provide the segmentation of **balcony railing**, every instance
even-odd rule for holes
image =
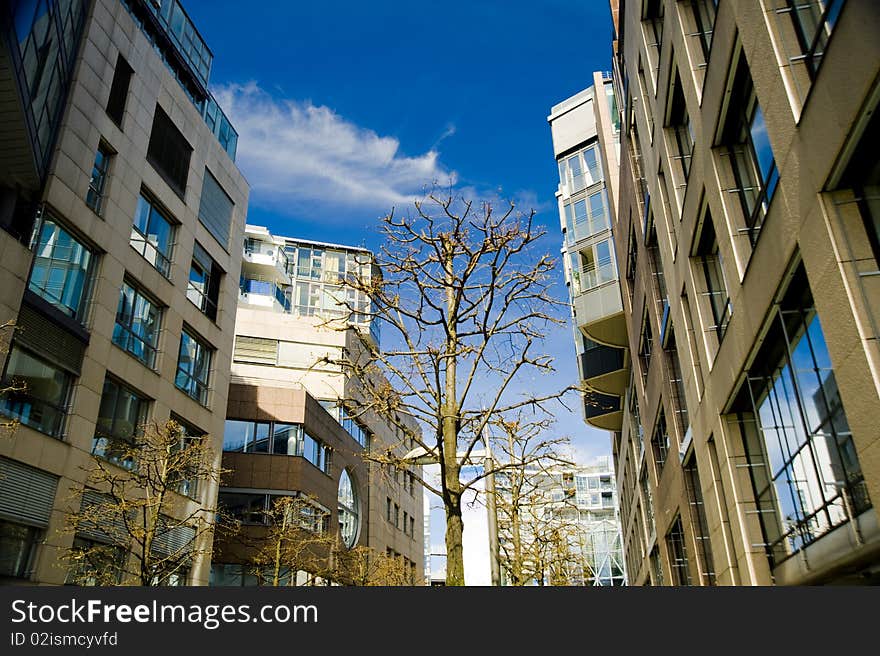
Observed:
[[[609,282],[616,280],[617,274],[613,262],[609,260],[596,266],[595,264],[586,265],[579,271],[573,271],[577,293],[583,293]]]
[[[286,290],[272,281],[262,277],[252,278],[243,278],[240,281],[240,290],[242,294],[252,294],[274,298],[281,306],[285,312],[291,312],[291,300]]]

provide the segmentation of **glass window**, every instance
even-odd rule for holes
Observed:
[[[60,437],[67,408],[68,395],[71,384],[72,376],[59,368],[14,344],[9,354],[2,385],[9,389],[0,399],[0,412],[24,424],[54,437]]]
[[[666,461],[670,445],[670,439],[665,417],[664,410],[661,408],[651,441],[652,450],[656,466],[657,477],[659,478]]]
[[[213,349],[185,329],[181,332],[181,339],[175,384],[182,391],[204,406],[208,405],[209,378]]]
[[[162,312],[156,304],[128,282],[123,282],[120,295],[112,341],[152,369],[155,365]]]
[[[68,573],[65,583],[69,585],[88,586],[104,586],[117,585],[122,581],[125,571],[127,552],[122,547],[105,544],[97,541],[76,536],[72,546],[72,553],[69,559],[73,564]]]
[[[111,154],[107,147],[101,144],[97,150],[85,203],[96,213],[102,214],[104,195]]]
[[[244,493],[228,491],[221,491],[218,496],[218,507],[234,519],[246,524],[266,524],[268,520],[268,509],[267,504],[269,495],[262,493]]]
[[[133,437],[142,433],[147,417],[149,403],[148,399],[108,377],[105,379],[93,442],[92,453],[130,470],[135,465],[131,454],[131,441]]]
[[[133,71],[127,61],[120,55],[118,55],[110,90],[106,111],[108,115],[118,126],[122,126],[125,105],[127,97],[130,82]]]
[[[136,211],[130,241],[130,245],[139,253],[165,277],[169,279],[174,232],[174,223],[150,200],[141,193]]]
[[[711,307],[714,323],[712,327],[718,336],[719,340],[723,338],[730,320],[732,309],[723,268],[723,263],[718,244],[711,215],[707,209],[705,213],[697,254],[703,273],[709,302]]]
[[[42,221],[34,247],[34,261],[28,285],[29,290],[35,293],[68,316],[84,324],[96,257],[88,247],[50,217]]]
[[[168,184],[170,188],[182,198],[185,194],[189,166],[192,148],[167,114],[162,110],[160,106],[156,105],[148,147],[147,158],[155,169]]]
[[[693,129],[688,113],[681,80],[676,68],[672,89],[672,99],[667,124],[671,131],[675,146],[672,154],[673,158],[679,162],[681,173],[681,188],[686,187],[690,169],[695,140]]]
[[[226,420],[223,450],[229,452],[269,453],[293,456],[302,455],[302,426],[298,424],[275,422],[262,422],[235,420]]]
[[[0,578],[13,578],[26,579],[30,576],[36,550],[42,538],[42,530],[31,526],[0,520]]]
[[[691,582],[684,533],[682,526],[680,517],[676,517],[666,538],[673,580],[673,585],[686,586],[691,586]]]
[[[701,570],[700,574],[704,585],[710,586],[715,585],[715,577],[713,556],[699,473],[695,456],[692,454],[688,461],[683,468],[686,488],[690,510],[691,524],[694,531]]]
[[[785,0],[792,23],[796,33],[802,56],[792,58],[792,61],[802,61],[807,68],[811,79],[815,78],[821,63],[827,45],[845,0]]]
[[[344,545],[348,548],[352,548],[356,543],[358,537],[360,512],[357,491],[347,470],[342,470],[338,491],[338,516],[340,535]]]
[[[803,265],[799,265],[781,302],[775,306],[772,322],[737,402],[740,424],[769,558],[774,566],[843,523],[872,507],[836,380],[829,353]]]
[[[220,283],[223,273],[219,266],[199,243],[195,241],[187,289],[187,298],[212,320],[216,320],[219,297]]]
[[[778,182],[778,174],[762,110],[756,97],[745,55],[741,52],[735,70],[733,88],[722,135],[722,140],[729,156],[736,191],[739,197],[747,229],[752,243],[756,242]]]

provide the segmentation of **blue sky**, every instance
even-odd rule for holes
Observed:
[[[257,2],[188,0],[184,5],[214,54],[211,87],[240,133],[238,163],[251,185],[248,222],[269,227],[274,233],[376,248],[378,219],[393,207],[403,208],[432,181],[454,185],[457,192],[480,198],[513,198],[521,209],[535,208],[548,233],[543,248],[557,255],[562,240],[554,195],[558,177],[546,118],[551,106],[591,84],[592,71],[610,69],[612,24],[605,0],[511,2],[502,0],[375,2]],[[577,411],[559,416],[558,431],[572,436],[582,456],[609,452],[609,434],[588,429]],[[559,370],[557,388],[574,381],[577,375],[570,325],[557,331],[546,345]]]

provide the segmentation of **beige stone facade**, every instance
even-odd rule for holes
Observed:
[[[215,442],[219,463],[226,408],[241,255],[249,186],[203,116],[210,96],[198,96],[205,89],[184,91],[182,79],[196,77],[186,63],[167,64],[157,51],[174,61],[173,45],[144,2],[99,0],[68,4],[81,10],[82,32],[48,168],[40,184],[27,189],[14,175],[9,151],[2,160],[4,196],[39,202],[34,239],[0,231],[0,308],[2,320],[17,319],[20,329],[4,371],[7,377],[29,374],[26,396],[5,397],[3,413],[21,421],[10,437],[0,440],[0,461],[4,468],[4,496],[35,499],[36,508],[10,516],[4,504],[4,558],[17,549],[20,559],[3,563],[13,582],[62,584],[68,574],[57,556],[72,543],[73,536],[62,532],[65,508],[80,503],[69,492],[83,481],[93,459],[97,422],[121,420],[119,406],[109,418],[101,400],[107,393],[105,380],[141,399],[138,420],[163,421],[174,416]],[[175,157],[174,185],[158,161],[170,161],[155,151],[156,114],[165,113],[190,152],[186,167]],[[220,232],[205,227],[204,187],[209,173],[226,197]],[[121,289],[125,286],[157,311],[148,328],[136,317],[119,318]],[[142,197],[148,198],[170,230],[166,248],[152,223],[147,219],[139,236],[133,231]],[[195,337],[210,359],[206,376],[203,359],[198,374],[180,354],[183,330]],[[192,269],[196,243],[203,249],[202,259],[213,260],[214,289],[194,288]],[[121,121],[111,118],[108,108],[120,57],[131,67],[130,81],[113,92],[122,103]],[[70,236],[91,255],[84,272],[65,271],[74,250],[66,240]],[[209,561],[199,558],[181,583],[206,584]],[[94,189],[96,154],[100,147],[108,156],[101,189]],[[210,505],[216,496],[216,486],[202,485],[197,500]],[[26,363],[13,371],[15,352],[26,354]],[[14,61],[9,44],[4,43],[4,62]],[[46,396],[55,402],[50,423]],[[150,333],[145,342],[135,336],[141,329]]]
[[[877,104],[880,97],[880,8],[874,2],[695,1],[620,1],[615,87],[622,116],[620,200],[613,232],[624,281],[621,286],[634,373],[625,397],[623,428],[614,445],[629,584],[758,585],[876,582],[880,567],[880,530],[874,505],[880,498],[880,389],[877,317],[880,300],[877,194]]]

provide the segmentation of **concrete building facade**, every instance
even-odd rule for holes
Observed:
[[[880,91],[880,6],[868,1],[791,2],[787,0],[625,0],[620,2],[614,75],[621,125],[620,194],[614,233],[617,260],[625,272],[620,289],[634,371],[622,402],[624,418],[613,443],[630,584],[755,585],[877,582],[880,571],[880,529],[873,503],[880,498],[880,399],[878,309],[880,302],[876,153]]]
[[[177,0],[161,3],[132,0],[77,0],[34,3],[14,0],[0,6],[0,146],[0,319],[15,321],[16,331],[6,330],[3,377],[5,393],[0,401],[0,413],[17,424],[0,441],[0,578],[15,583],[75,583],[60,562],[61,553],[95,538],[63,531],[65,513],[82,502],[76,493],[96,457],[113,462],[112,441],[127,438],[145,422],[178,419],[190,435],[208,435],[216,444],[219,465],[241,261],[238,250],[244,229],[249,187],[234,163],[236,134],[207,89],[213,55]],[[216,498],[216,485],[205,484],[182,501],[182,512],[191,512]],[[209,563],[198,556],[175,583],[206,584]]]
[[[339,531],[341,550],[359,545],[400,559],[411,584],[422,581],[424,549],[423,495],[417,480],[419,469],[399,470],[367,459],[367,453],[391,449],[401,455],[414,447],[410,435],[419,429],[411,419],[402,415],[393,423],[370,411],[355,415],[352,400],[360,398],[361,382],[339,364],[343,358],[379,346],[379,327],[367,317],[370,299],[345,284],[347,277],[356,276],[363,280],[380,275],[369,250],[274,236],[263,227],[247,225],[242,253],[242,266],[223,459],[224,467],[232,471],[222,482],[219,505],[239,519],[250,533],[259,533],[263,519],[252,511],[256,504],[269,504],[275,496],[307,496],[324,519],[323,531]],[[258,584],[258,577],[249,571],[248,556],[228,541],[217,545],[213,580],[214,584]],[[290,583],[312,582],[311,572],[290,572]]]

